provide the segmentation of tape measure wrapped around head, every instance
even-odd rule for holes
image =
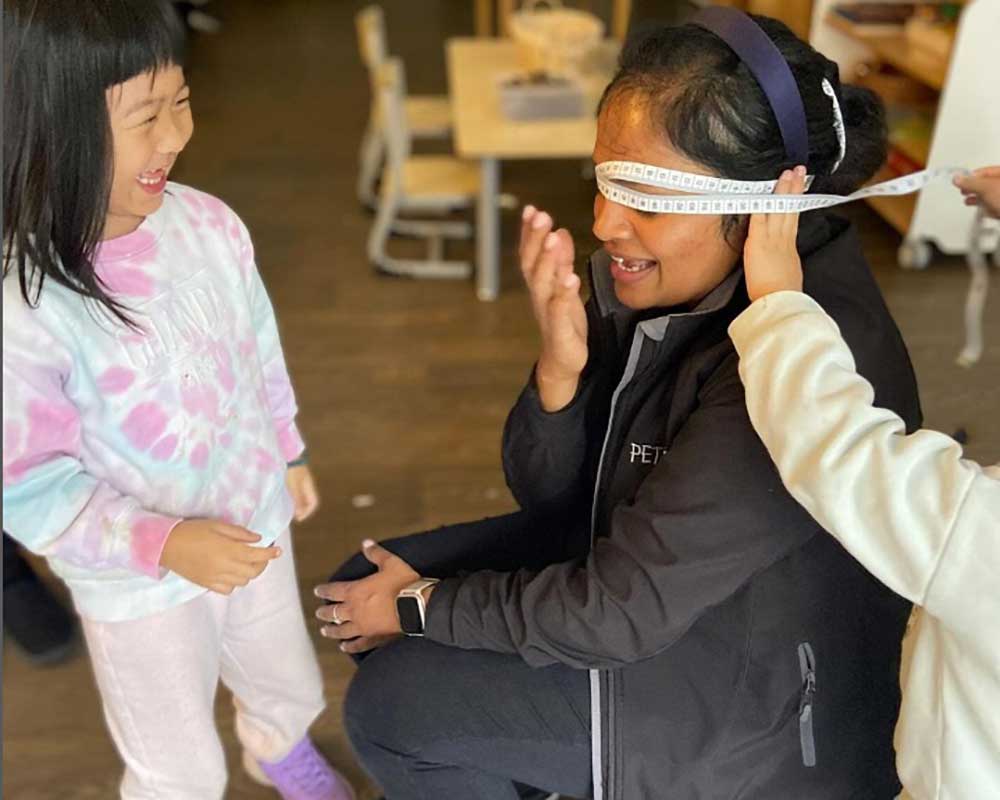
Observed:
[[[947,167],[925,170],[866,187],[846,196],[825,194],[773,195],[777,181],[741,181],[673,170],[635,162],[607,161],[597,165],[595,171],[598,189],[606,199],[624,206],[649,213],[728,215],[767,213],[798,213],[831,207],[875,196],[905,195],[918,191],[933,181],[968,174],[968,169]],[[685,195],[648,193],[632,187],[636,184],[681,193]],[[814,177],[808,176],[807,187]]]

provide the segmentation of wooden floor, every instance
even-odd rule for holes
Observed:
[[[227,25],[220,36],[195,42],[190,65],[196,133],[176,178],[220,195],[243,216],[255,238],[258,260],[278,313],[288,361],[300,397],[301,420],[323,497],[322,511],[295,533],[303,602],[312,611],[311,589],[366,536],[384,537],[443,523],[505,512],[514,506],[502,480],[498,452],[501,424],[533,361],[537,338],[513,258],[515,216],[504,219],[504,291],[497,304],[478,303],[470,283],[421,283],[375,277],[365,262],[364,239],[371,219],[355,203],[356,150],[368,107],[367,81],[356,56],[352,16],[361,3],[325,0],[215,1]],[[960,346],[966,273],[960,261],[943,261],[924,273],[901,272],[893,263],[897,236],[863,207],[850,210],[862,227],[877,274],[911,348],[920,375],[927,423],[948,431],[967,427],[972,457],[1000,459],[1000,321],[995,297],[989,309],[989,352],[982,364],[970,372],[952,365]],[[107,736],[86,658],[49,670],[31,669],[9,645],[3,653],[3,797],[14,800],[114,797],[121,767]],[[444,92],[443,38],[472,31],[472,2],[385,0],[391,47],[406,59],[412,92]],[[593,188],[580,178],[579,163],[504,164],[503,189],[549,210],[572,231],[583,254],[594,246],[589,229]],[[320,747],[363,788],[361,800],[376,797],[352,759],[339,722],[340,701],[352,671],[345,658],[316,636],[331,706],[313,729]],[[273,798],[239,771],[228,696],[220,692],[218,722],[233,768],[229,798]],[[372,505],[356,508],[357,497],[368,495]]]

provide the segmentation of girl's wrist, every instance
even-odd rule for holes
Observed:
[[[292,460],[287,462],[287,467],[290,468],[308,465],[308,456],[307,451],[304,450],[298,457]]]

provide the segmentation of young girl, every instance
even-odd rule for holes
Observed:
[[[364,764],[393,800],[470,797],[499,800],[517,797],[514,781],[571,796],[631,800],[714,798],[835,800],[892,797],[899,790],[891,741],[898,710],[899,650],[909,606],[868,575],[788,494],[749,421],[728,325],[748,304],[739,264],[746,227],[740,218],[647,213],[603,196],[595,200],[593,231],[604,247],[590,260],[591,298],[582,302],[570,238],[544,211],[525,209],[520,259],[541,333],[541,351],[528,385],[510,413],[505,432],[503,466],[521,513],[364,547],[377,573],[356,557],[317,592],[333,602],[316,612],[347,653],[370,649],[345,699],[347,729]],[[776,21],[733,14],[727,27],[701,16],[697,24],[655,30],[627,47],[600,109],[594,158],[599,177],[608,169],[630,169],[631,185],[668,170],[749,180],[770,180],[805,154],[817,192],[850,192],[874,174],[886,152],[883,115],[872,94],[839,85],[837,68]],[[805,224],[797,247],[807,265],[808,287],[837,317],[882,401],[916,427],[920,419],[914,377],[903,345],[847,222],[817,213]],[[756,72],[728,43],[751,44],[745,58],[770,65]],[[392,641],[404,624],[414,638]]]
[[[813,299],[801,293],[803,274],[795,244],[796,220],[793,215],[753,217],[745,258],[751,305],[729,328],[738,351],[750,416],[793,496],[867,568],[888,586],[924,608],[912,634],[912,661],[906,677],[902,711],[896,734],[899,770],[908,797],[918,800],[1000,797],[1000,538],[1000,472],[962,459],[962,448],[948,436],[925,430],[906,436],[904,423],[891,411],[873,406],[872,386],[856,372],[854,360],[835,323]],[[983,169],[957,182],[968,202],[1000,218],[1000,168]],[[779,192],[801,192],[801,178],[784,175]]]
[[[312,746],[306,731],[324,707],[321,677],[302,617],[287,525],[314,512],[318,501],[295,422],[296,407],[267,294],[256,269],[250,237],[237,215],[212,196],[167,181],[192,132],[190,94],[182,69],[182,31],[168,0],[77,0],[70,15],[61,0],[13,0],[5,4],[3,379],[4,528],[47,559],[69,586],[80,614],[110,732],[125,763],[122,798],[222,798],[226,783],[225,758],[214,724],[213,701],[220,676],[236,697],[236,728],[248,770],[294,800],[347,800],[351,790]]]

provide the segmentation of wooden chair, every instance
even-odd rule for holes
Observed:
[[[374,207],[376,200],[376,186],[385,153],[386,138],[384,121],[379,114],[377,79],[378,70],[388,57],[383,9],[376,5],[370,5],[358,12],[355,18],[360,54],[369,72],[372,99],[367,127],[363,136],[359,154],[360,168],[357,189],[359,200],[368,207]],[[447,138],[451,132],[452,119],[450,102],[448,96],[407,96],[404,101],[406,114],[410,127],[410,136],[414,138]]]
[[[368,238],[367,250],[369,259],[377,270],[390,274],[427,278],[465,278],[471,276],[472,266],[469,262],[444,260],[444,244],[447,238],[471,238],[472,226],[465,221],[413,220],[399,219],[400,213],[441,214],[474,205],[480,186],[480,174],[477,164],[446,155],[412,155],[403,63],[399,58],[389,58],[379,67],[376,77],[379,117],[382,121],[387,154],[375,219]],[[388,255],[387,246],[393,233],[428,239],[427,259],[398,259]]]

